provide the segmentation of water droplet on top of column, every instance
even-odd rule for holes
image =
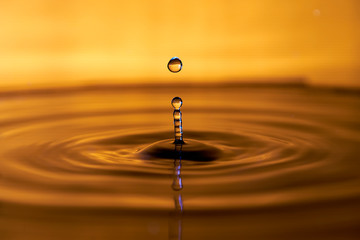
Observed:
[[[181,107],[183,102],[181,98],[179,97],[174,97],[171,102],[171,103],[175,110],[180,110]]]

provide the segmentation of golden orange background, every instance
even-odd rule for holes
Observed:
[[[246,0],[242,1],[230,0],[191,0],[175,1],[161,0],[147,1],[141,0],[123,1],[107,0],[99,1],[77,0],[51,1],[47,0],[5,0],[0,2],[0,87],[20,85],[24,86],[95,83],[171,83],[175,81],[196,82],[242,81],[248,79],[300,77],[315,85],[347,86],[360,87],[360,65],[360,0],[303,0],[299,1],[279,0]],[[183,70],[177,74],[170,73],[166,67],[168,60],[175,56],[180,57],[184,64]]]

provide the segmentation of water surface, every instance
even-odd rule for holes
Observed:
[[[338,91],[300,86],[240,86],[225,87],[159,87],[149,88],[103,86],[96,88],[71,88],[4,92],[0,94],[0,235],[4,239],[171,239],[259,239],[303,239],[307,238],[338,239],[356,239],[360,220],[360,136],[360,94],[355,91]],[[173,125],[171,99],[178,95],[185,101],[182,108],[184,139],[188,144],[181,161],[170,154],[155,154],[150,151],[155,144],[170,144],[173,139]],[[183,188],[176,192],[171,186],[180,179]]]

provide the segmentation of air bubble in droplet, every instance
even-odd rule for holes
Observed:
[[[169,60],[171,61],[169,61],[167,66],[170,71],[174,73],[175,73],[179,72],[182,68],[182,63],[180,59],[176,57],[174,57]]]
[[[182,103],[182,99],[179,97],[174,97],[171,102],[171,103],[175,110],[180,110],[181,107],[183,102]]]

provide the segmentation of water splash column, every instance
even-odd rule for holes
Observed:
[[[183,138],[182,119],[182,114],[180,110],[181,107],[183,102],[182,103],[182,99],[179,97],[174,97],[171,102],[171,103],[174,108],[173,116],[174,120],[174,131],[175,139],[174,143],[177,144],[182,144],[184,143]]]

